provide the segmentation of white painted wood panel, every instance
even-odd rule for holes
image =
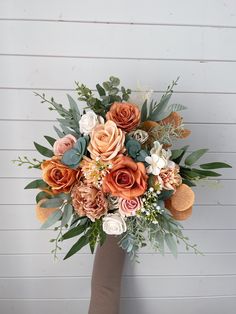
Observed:
[[[81,56],[96,57],[137,59],[141,58],[168,59],[225,60],[235,60],[236,48],[234,41],[230,40],[236,35],[236,28],[213,28],[191,27],[161,26],[155,27],[151,25],[142,26],[138,25],[122,25],[75,23],[44,22],[0,21],[0,36],[2,39],[2,44],[0,48],[0,54],[14,54],[64,56]],[[109,43],[109,50],[106,48]],[[48,42],[51,44],[41,44]],[[76,34],[77,40],[73,34]]]
[[[1,240],[0,245],[0,252],[3,254],[41,254],[50,253],[54,246],[53,244],[49,242],[49,239],[55,238],[57,234],[54,230],[26,230],[14,231],[10,230],[8,231],[0,231],[0,236]],[[190,238],[192,243],[197,243],[200,250],[204,253],[236,253],[236,244],[233,240],[236,235],[236,230],[187,230],[183,232]],[[63,242],[62,253],[65,254],[73,244],[75,239],[70,239]],[[150,247],[146,247],[139,251],[145,253],[153,253],[154,251]],[[185,246],[181,243],[178,248],[180,253],[186,253]],[[90,249],[86,247],[82,252],[90,253]],[[71,258],[77,259],[77,255]],[[166,253],[170,251],[166,249]],[[52,260],[53,263],[53,256],[51,256]]]
[[[232,296],[228,297],[221,296],[217,297],[199,297],[191,298],[193,297],[178,298],[180,297],[172,298],[132,298],[121,298],[121,314],[128,314],[132,313],[141,314],[150,314],[157,313],[168,314],[172,312],[186,314],[195,314],[204,313],[207,308],[208,313],[221,314],[224,312],[230,314],[234,314],[236,305],[236,297]],[[89,300],[87,299],[80,299],[76,299],[36,300],[0,300],[0,305],[5,314],[20,313],[40,314],[46,312],[61,314],[68,313],[72,314],[87,313]]]
[[[22,188],[33,178],[37,177],[39,173],[12,165],[11,161],[19,155],[38,156],[32,144],[33,139],[45,145],[43,135],[53,135],[52,127],[55,116],[32,94],[35,89],[64,102],[66,92],[76,96],[73,90],[75,80],[86,83],[94,89],[96,83],[105,80],[111,75],[120,76],[122,84],[133,89],[152,89],[157,92],[153,96],[158,98],[172,80],[181,76],[172,102],[185,104],[190,109],[182,113],[193,135],[178,145],[191,144],[191,149],[209,147],[210,151],[201,161],[220,160],[231,163],[235,168],[223,170],[221,179],[204,182],[196,190],[196,203],[191,219],[183,223],[186,235],[204,252],[206,256],[196,256],[192,253],[187,253],[181,245],[178,260],[168,253],[163,257],[148,247],[140,252],[140,264],[132,264],[127,259],[124,273],[121,306],[121,314],[186,313],[234,314],[236,306],[236,248],[234,239],[236,235],[236,175],[235,170],[236,92],[234,74],[236,70],[235,51],[236,2],[232,0],[181,0],[177,3],[173,0],[121,1],[115,2],[104,0],[99,1],[65,0],[38,1],[24,0],[0,0],[0,103],[1,107],[0,120],[0,153],[0,312],[6,314],[76,313],[87,314],[90,289],[90,280],[93,258],[87,248],[69,260],[53,264],[53,258],[49,253],[53,246],[48,240],[57,234],[51,230],[47,231],[39,230],[40,225],[35,218],[34,207],[35,191],[26,191]],[[66,241],[63,246],[63,254],[58,254],[61,260],[73,241]]]
[[[232,276],[194,276],[190,277],[184,276],[169,277],[161,276],[162,277],[149,276],[141,277],[143,276],[128,277],[124,276],[123,280],[121,296],[128,298],[143,298],[174,297],[172,296],[181,297],[185,296],[192,297],[197,295],[202,297],[211,296],[235,294],[236,292],[236,277],[231,275]],[[78,290],[81,298],[88,298],[90,294],[90,277],[69,278],[66,277],[62,278],[15,278],[1,279],[0,293],[2,298],[9,298],[9,297],[21,299],[29,298],[30,299],[38,299],[39,294],[43,298],[47,299],[62,298],[66,298],[73,299],[78,297]],[[59,289],[55,289],[55,285],[61,288]],[[156,283],[158,279],[158,286]]]
[[[140,263],[132,263],[127,257],[124,271],[124,275],[129,276],[190,276],[231,275],[236,273],[235,265],[236,261],[236,254],[206,254],[204,257],[191,254],[180,254],[177,260],[171,255],[169,254],[164,257],[159,254],[152,253],[154,254],[140,254],[139,259]],[[76,258],[69,259],[65,261],[60,260],[56,263],[52,263],[52,258],[50,254],[38,255],[40,254],[28,255],[0,255],[0,261],[1,265],[0,272],[0,276],[3,278],[42,277],[76,277],[91,276],[93,257],[90,253],[86,254],[78,254]],[[223,269],[222,265],[226,265]]]
[[[88,21],[97,22],[140,23],[187,24],[194,25],[194,24],[223,26],[227,25],[232,26],[236,25],[235,19],[236,5],[234,0],[200,0],[196,1],[192,0],[180,0],[176,6],[176,0],[146,0],[145,2],[141,0],[121,0],[118,2],[112,2],[108,0],[100,0],[99,2],[91,0],[84,1],[82,0],[70,0],[69,4],[64,0],[43,0],[39,1],[25,0],[18,1],[10,0],[2,0],[0,3],[0,18],[11,19],[44,19],[64,21]]]
[[[236,99],[236,94],[208,94],[174,93],[171,101],[174,103],[180,103],[186,106],[188,109],[181,112],[184,118],[185,122],[198,123],[198,122],[205,123],[236,123],[236,114],[234,114]],[[25,90],[15,89],[17,90],[0,89],[0,97],[3,104],[0,115],[0,119],[33,120],[53,120],[58,116],[54,111],[49,112],[47,104],[41,104],[39,98],[35,96],[33,90]],[[63,103],[66,107],[68,102],[66,95],[68,93],[76,100],[78,97],[76,93],[72,91],[61,91],[54,90],[46,92],[49,97],[53,96],[56,101]],[[153,98],[159,100],[162,94],[162,93],[153,93]],[[85,103],[77,102],[81,110],[84,107]],[[133,92],[132,95],[137,98],[140,93]],[[46,91],[40,90],[36,92],[41,94]],[[73,82],[71,82],[71,88],[74,87]],[[182,80],[180,80],[180,86]]]
[[[0,61],[0,88],[19,88],[40,89],[44,90],[49,89],[75,89],[74,81],[82,82],[94,89],[97,82],[102,82],[112,75],[118,76],[121,80],[122,84],[134,90],[140,85],[156,91],[164,91],[168,85],[180,75],[180,79],[178,85],[175,90],[179,92],[229,93],[236,93],[236,89],[233,75],[236,70],[236,62],[209,62],[189,61],[135,60],[83,58],[76,59],[72,58],[53,58],[20,56],[1,56]],[[45,95],[51,95],[51,91]]]

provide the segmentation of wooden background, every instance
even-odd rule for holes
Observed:
[[[202,161],[220,160],[231,163],[235,168],[223,170],[223,175],[219,180],[204,182],[196,190],[197,199],[192,218],[184,223],[186,232],[205,254],[204,257],[185,252],[184,247],[180,247],[180,254],[177,260],[167,253],[165,257],[155,254],[149,248],[140,253],[140,264],[132,264],[127,260],[123,280],[121,314],[165,314],[173,312],[179,314],[234,314],[236,307],[236,169],[236,85],[235,81],[236,65],[236,2],[232,0],[148,0],[144,1],[130,0],[108,1],[52,0],[48,1],[16,0],[0,0],[0,149],[1,153],[0,174],[1,195],[0,202],[0,312],[6,314],[32,314],[51,313],[86,314],[90,293],[90,280],[93,258],[86,249],[69,260],[54,263],[49,251],[53,248],[47,241],[53,234],[52,230],[41,231],[34,212],[34,191],[26,191],[22,189],[31,178],[37,178],[38,172],[12,165],[11,160],[20,156],[38,156],[32,144],[33,139],[45,145],[43,135],[54,135],[52,128],[56,116],[34,96],[33,91],[42,92],[64,103],[66,92],[76,97],[73,91],[75,79],[92,87],[113,75],[120,77],[125,86],[137,91],[139,84],[145,89],[154,89],[157,99],[172,80],[180,75],[180,80],[172,101],[179,102],[190,108],[184,113],[186,124],[193,132],[192,136],[178,145],[189,143],[192,149],[207,147],[211,148]],[[70,243],[65,243],[62,254],[68,249]]]

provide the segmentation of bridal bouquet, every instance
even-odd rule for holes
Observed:
[[[183,120],[178,112],[186,108],[179,104],[168,104],[177,80],[170,85],[159,101],[149,99],[150,95],[143,99],[141,108],[132,101],[131,90],[120,86],[120,79],[111,76],[108,81],[96,85],[96,93],[83,84],[76,83],[76,90],[78,94],[78,100],[87,104],[81,113],[76,102],[68,95],[69,105],[67,109],[53,99],[47,99],[44,94],[38,95],[44,103],[49,103],[49,109],[57,111],[60,128],[54,127],[58,137],[44,136],[51,148],[34,143],[36,150],[48,159],[32,160],[26,157],[17,159],[18,165],[29,164],[29,168],[36,168],[40,170],[40,178],[28,184],[25,189],[40,189],[36,197],[36,215],[42,223],[42,228],[48,228],[54,225],[58,234],[56,238],[49,240],[56,245],[52,252],[54,256],[61,249],[60,242],[73,237],[77,240],[63,259],[68,258],[88,244],[92,253],[97,243],[103,244],[107,235],[118,235],[119,245],[130,254],[132,258],[136,257],[139,249],[149,244],[163,254],[166,245],[176,257],[178,243],[182,240],[187,250],[191,248],[196,253],[200,253],[195,244],[191,244],[188,238],[181,233],[183,228],[179,221],[186,219],[191,215],[194,198],[194,193],[191,187],[195,186],[198,180],[209,177],[216,177],[220,175],[211,169],[230,167],[227,163],[214,162],[193,166],[208,149],[201,149],[187,154],[188,146],[177,149],[171,149],[173,141],[185,138],[190,135],[190,131],[184,127]]]

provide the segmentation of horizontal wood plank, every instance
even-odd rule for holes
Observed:
[[[199,297],[191,298],[192,297],[184,298],[157,298],[159,299],[152,298],[130,299],[132,298],[121,299],[121,314],[128,314],[133,313],[140,314],[152,314],[156,312],[163,314],[168,314],[173,312],[185,314],[196,314],[203,313],[207,309],[209,313],[220,314],[224,312],[228,314],[234,314],[236,305],[236,297],[225,297],[209,297],[197,298]],[[61,314],[67,313],[74,314],[87,314],[88,311],[89,299],[77,299],[73,300],[69,299],[43,300],[33,300],[23,299],[21,300],[0,300],[0,305],[5,314],[20,313],[29,313],[40,314],[46,312]]]
[[[139,259],[140,263],[132,262],[127,256],[123,274],[126,276],[196,276],[229,275],[235,275],[236,254],[219,254],[205,255],[204,257],[190,254],[182,254],[176,259],[171,255],[167,255],[163,258],[160,254],[140,254]],[[91,276],[92,268],[94,257],[90,254],[78,254],[76,258],[72,258],[64,261],[60,260],[55,263],[53,263],[51,254],[37,255],[0,255],[0,261],[1,265],[0,272],[0,278],[29,277],[76,277]]]
[[[179,85],[175,88],[176,92],[236,93],[236,90],[233,78],[233,74],[236,70],[236,63],[232,62],[228,62],[224,63],[220,62],[174,61],[146,60],[99,59],[89,58],[80,59],[68,58],[57,58],[6,56],[0,56],[0,63],[1,70],[0,75],[0,88],[61,89],[70,89],[75,87],[74,81],[80,81],[94,89],[97,82],[102,82],[112,75],[118,76],[121,80],[121,84],[136,91],[139,86],[157,91],[164,91],[170,82],[180,76]]]
[[[164,297],[203,296],[201,297],[234,294],[236,293],[236,277],[232,276],[215,276],[207,277],[203,276],[197,277],[177,277],[173,278],[167,277],[159,277],[157,278],[149,276],[151,277],[123,277],[121,297],[136,298],[141,298],[150,297],[148,298]],[[81,278],[47,278],[43,279],[39,278],[15,279],[1,279],[1,287],[0,285],[1,298],[16,298],[20,299],[31,298],[37,299],[44,298],[77,298],[79,293],[81,298],[88,298],[90,295],[90,278],[79,277]],[[60,289],[56,289],[55,287],[60,287]]]
[[[174,93],[170,102],[179,103],[185,105],[188,109],[181,112],[185,122],[196,123],[236,123],[236,114],[233,114],[235,109],[236,95],[234,94],[226,94],[222,95],[216,94],[196,94]],[[6,90],[0,90],[0,98],[3,104],[0,119],[29,120],[54,120],[58,116],[55,111],[49,112],[47,104],[41,104],[39,99],[34,95],[33,91],[27,90]],[[62,103],[66,108],[68,105],[68,101],[66,95],[68,92],[75,100],[79,97],[75,92],[59,91],[47,91],[46,93],[49,97],[53,96],[56,101]],[[132,93],[131,101],[138,104],[142,104],[145,92],[140,92],[136,93]],[[160,99],[162,93],[153,93],[152,98],[156,100]],[[78,105],[81,111],[85,107],[85,103],[78,102]],[[41,90],[37,93],[41,94],[45,91]],[[181,85],[181,80],[179,84]]]
[[[54,244],[49,242],[49,240],[57,236],[57,232],[50,230],[26,230],[14,231],[8,230],[10,231],[0,231],[1,240],[0,245],[0,254],[35,254],[50,253],[54,246]],[[236,235],[236,230],[185,230],[184,234],[190,238],[192,244],[196,243],[201,252],[206,253],[236,253],[236,245],[234,239]],[[75,242],[76,239],[70,239],[63,242],[62,254],[66,253]],[[152,253],[155,251],[151,248],[147,247],[139,251],[142,253]],[[181,242],[179,249],[180,253],[186,252],[185,247]],[[80,252],[89,252],[89,248],[87,248]],[[71,258],[78,258],[75,256]],[[170,252],[167,249],[166,252]]]
[[[50,0],[50,2],[45,0],[35,3],[29,0],[23,0],[19,3],[13,0],[2,0],[0,4],[0,18],[15,19],[46,19],[62,21],[84,21],[101,22],[134,23],[151,23],[204,25],[235,26],[235,14],[236,8],[234,0],[219,1],[211,0],[199,0],[197,1],[181,0],[181,5],[176,5],[176,1],[172,0],[152,0],[142,1],[128,0],[130,1],[121,0],[118,2],[111,2],[107,0],[100,0],[98,3],[91,0],[85,2],[82,0],[70,0],[70,5],[64,0]],[[44,9],[47,5],[47,10]],[[214,5],[214,10],[211,9]]]
[[[121,58],[151,58],[164,59],[231,60],[235,60],[236,48],[233,39],[236,34],[236,28],[194,28],[190,27],[162,26],[155,27],[151,25],[144,26],[136,25],[127,25],[95,24],[37,22],[5,21],[0,21],[0,36],[3,42],[0,48],[0,54],[17,54],[63,56],[79,56],[98,57]],[[79,45],[75,39],[72,35],[75,32],[79,40]],[[109,53],[108,55],[107,43],[109,39]],[[43,40],[48,45],[42,45]],[[123,45],[116,45],[120,42]],[[141,39],[142,45],[139,44]]]

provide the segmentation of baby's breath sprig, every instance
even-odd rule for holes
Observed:
[[[160,206],[159,195],[161,193],[159,190],[157,191],[152,187],[150,187],[143,195],[141,199],[142,199],[142,205],[140,209],[137,213],[138,216],[145,216],[145,219],[149,222],[154,224],[158,224],[158,214],[162,214],[164,211],[164,209]]]

